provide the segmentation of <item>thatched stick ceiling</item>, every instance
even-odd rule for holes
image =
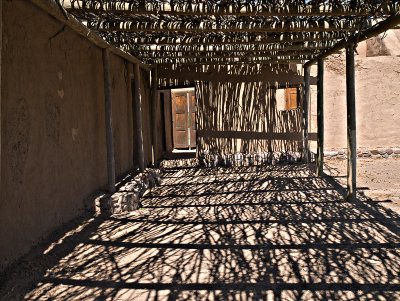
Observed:
[[[326,1],[288,0],[235,0],[205,1],[195,0],[189,1],[175,0],[61,0],[65,8],[76,17],[110,43],[132,54],[147,63],[160,63],[177,64],[190,63],[197,64],[243,62],[257,62],[269,64],[296,61],[304,62],[315,59],[339,41],[358,34],[391,16],[399,13],[400,1],[349,0],[345,1],[331,0]]]

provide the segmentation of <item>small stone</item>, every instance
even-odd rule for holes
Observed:
[[[382,156],[386,159],[390,157],[389,156],[388,154],[384,154],[384,156]]]
[[[400,149],[396,148],[395,150],[394,148],[394,154],[400,154]]]
[[[332,157],[334,156],[337,156],[338,154],[338,152],[336,151],[328,151],[323,153],[325,154],[323,155]]]
[[[386,153],[386,151],[382,149],[378,150],[378,151],[380,155],[385,155]]]
[[[370,149],[370,153],[373,155],[378,155],[379,153],[379,151],[375,149],[371,150]]]
[[[393,154],[393,150],[390,148],[389,148],[385,150],[386,154],[390,155]]]

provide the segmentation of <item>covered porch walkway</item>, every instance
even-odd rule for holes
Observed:
[[[163,177],[163,183],[142,198],[142,208],[130,214],[91,218],[71,227],[71,231],[61,235],[51,244],[24,259],[0,295],[0,299],[41,300],[334,300],[399,300],[400,246],[400,216],[361,195],[354,201],[346,201],[345,191],[334,177],[318,177],[305,165],[267,166],[205,169],[191,168],[165,170]]]

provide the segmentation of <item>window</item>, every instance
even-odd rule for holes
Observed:
[[[298,101],[297,88],[286,88],[285,91],[285,110],[294,110],[298,108]]]
[[[298,89],[296,88],[286,88],[282,89],[277,89],[276,93],[277,109],[280,111],[285,111],[294,110],[298,108],[299,107],[298,96]]]

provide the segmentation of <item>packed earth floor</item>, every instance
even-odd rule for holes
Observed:
[[[108,216],[87,217],[76,221],[54,236],[51,243],[39,246],[9,270],[0,292],[0,300],[242,300],[400,300],[400,215],[380,202],[360,192],[356,202],[347,202],[341,182],[345,179],[339,167],[334,167],[330,164],[331,177],[318,178],[310,167],[303,165],[288,165],[224,168],[192,168],[168,169],[164,171],[161,186],[154,188],[141,199],[141,208],[128,214]]]

